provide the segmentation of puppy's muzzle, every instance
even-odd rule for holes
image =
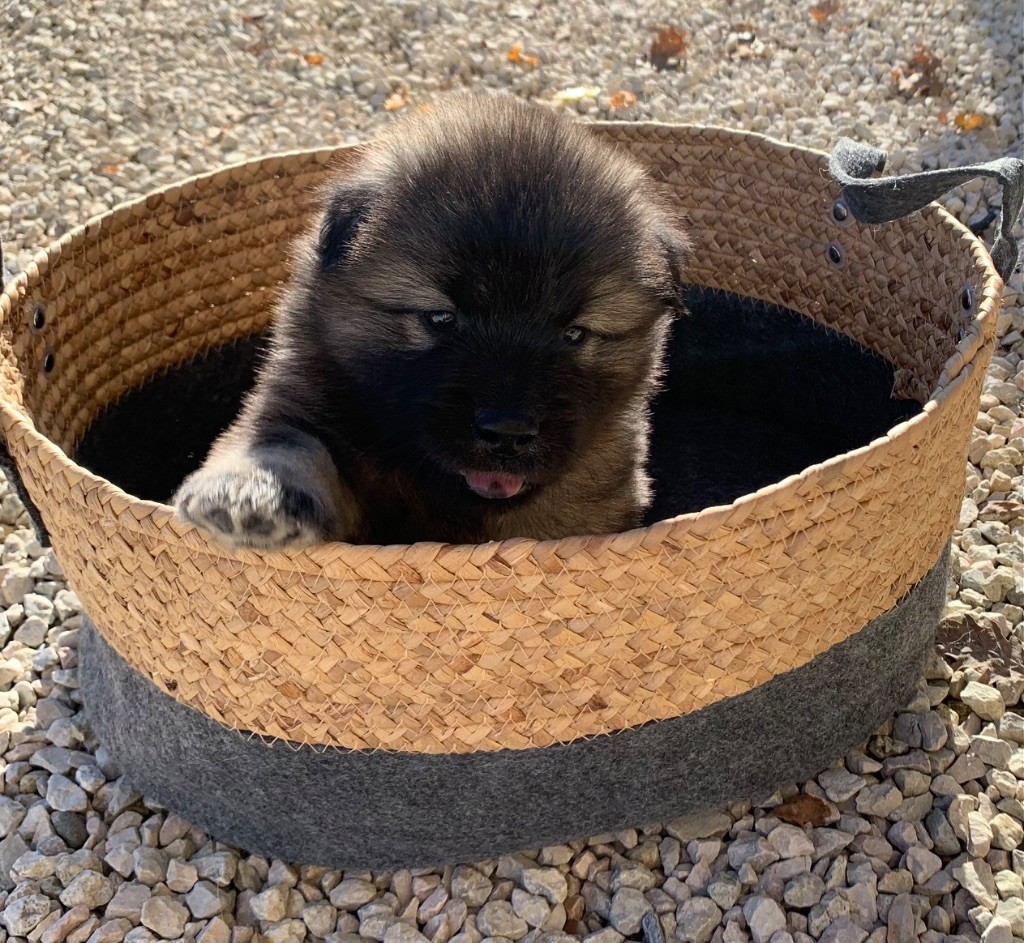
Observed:
[[[485,449],[499,456],[517,456],[529,450],[538,437],[540,429],[536,418],[520,411],[491,409],[480,409],[475,416],[475,430],[477,442]]]

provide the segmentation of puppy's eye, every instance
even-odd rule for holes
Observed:
[[[449,311],[431,311],[423,313],[423,318],[429,326],[440,329],[450,328],[456,323],[456,317],[454,313]]]
[[[577,325],[573,325],[566,329],[563,335],[563,339],[569,344],[578,344],[586,337],[587,333],[585,329]]]

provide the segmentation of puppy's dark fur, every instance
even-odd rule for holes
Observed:
[[[301,245],[290,285],[276,312],[269,355],[236,423],[215,444],[204,466],[186,480],[174,500],[183,515],[230,545],[271,549],[330,539],[378,543],[425,541],[477,542],[519,536],[542,538],[617,531],[636,526],[650,495],[645,472],[649,401],[657,385],[669,321],[677,310],[686,242],[634,160],[596,139],[582,124],[507,97],[461,96],[401,122],[331,185],[320,222]],[[506,449],[480,437],[481,410],[535,424]],[[526,484],[512,497],[490,500],[471,491],[466,473],[497,473]]]

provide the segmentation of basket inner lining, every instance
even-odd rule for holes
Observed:
[[[921,409],[917,401],[891,399],[894,369],[888,361],[799,314],[752,299],[693,286],[688,291],[689,316],[677,322],[672,337],[666,388],[655,403],[651,464],[657,494],[647,519],[653,521],[731,501],[830,457],[862,446]],[[201,463],[212,440],[234,418],[243,392],[249,387],[260,339],[258,335],[213,349],[150,380],[115,402],[93,422],[78,445],[75,460],[138,497],[165,502],[185,476]]]

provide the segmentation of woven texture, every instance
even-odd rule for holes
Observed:
[[[881,354],[897,366],[897,393],[924,402],[924,412],[873,442],[732,503],[622,534],[539,542],[525,539],[475,546],[428,544],[382,547],[329,544],[272,555],[228,552],[160,505],[135,499],[67,458],[97,412],[145,379],[210,347],[266,328],[275,289],[287,275],[289,240],[308,223],[310,190],[353,151],[295,153],[238,165],[153,194],[85,224],[39,255],[0,299],[0,416],[5,436],[75,588],[114,648],[163,691],[236,729],[309,744],[440,753],[546,746],[680,715],[743,692],[811,659],[889,609],[935,565],[957,519],[969,435],[994,337],[1001,284],[981,243],[937,206],[909,219],[871,228],[837,222],[831,211],[839,190],[826,176],[826,155],[720,129],[609,123],[594,128],[644,161],[689,219],[696,243],[690,280],[794,309]]]

